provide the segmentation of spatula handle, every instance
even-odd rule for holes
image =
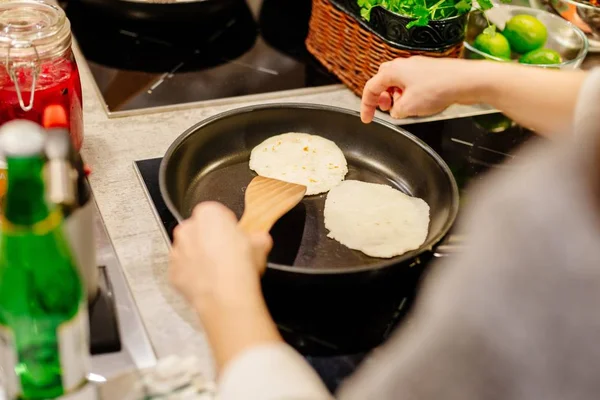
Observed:
[[[274,222],[270,223],[269,222],[252,215],[245,213],[239,221],[238,226],[245,232],[249,234],[254,233],[268,233],[274,224]]]
[[[245,209],[241,219],[238,224],[246,233],[269,232],[277,220],[300,202],[306,193],[306,186],[286,182],[259,176],[253,179],[245,190]]]

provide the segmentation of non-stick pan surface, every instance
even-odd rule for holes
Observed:
[[[180,136],[167,151],[160,168],[160,187],[162,195],[171,212],[180,220],[189,217],[195,205],[203,201],[212,200],[221,202],[234,211],[239,218],[242,214],[245,188],[255,175],[247,166],[252,148],[270,136],[288,132],[299,132],[319,135],[334,141],[343,150],[349,165],[349,172],[346,178],[390,185],[410,195],[422,198],[429,204],[431,219],[428,238],[420,249],[391,259],[371,258],[358,251],[354,251],[327,237],[323,219],[323,211],[326,194],[305,197],[302,203],[282,219],[271,232],[275,245],[269,259],[269,267],[289,272],[315,274],[332,274],[375,270],[406,261],[425,251],[430,250],[442,239],[454,222],[458,209],[458,189],[450,170],[440,157],[427,145],[403,129],[381,121],[366,125],[361,122],[358,113],[326,106],[298,104],[277,104],[250,107],[230,111],[197,124]]]

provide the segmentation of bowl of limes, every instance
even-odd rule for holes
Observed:
[[[485,59],[503,62],[514,62],[546,68],[571,69],[579,68],[587,53],[589,47],[587,37],[579,28],[560,17],[546,11],[524,7],[505,5],[498,5],[484,13],[477,11],[472,12],[468,18],[463,54],[463,58],[476,59]]]

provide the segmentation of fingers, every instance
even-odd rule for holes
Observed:
[[[394,104],[390,112],[391,117],[395,119],[400,119],[410,117],[420,117],[438,114],[450,105],[440,100],[434,94],[433,97],[425,95],[419,91],[407,90],[399,98],[394,100]]]
[[[410,116],[407,109],[407,105],[410,99],[410,93],[404,96],[398,92],[394,93],[393,105],[390,111],[390,116],[395,119],[400,119],[405,118]]]
[[[385,63],[381,65],[378,73],[365,84],[361,104],[361,119],[364,123],[368,123],[372,121],[381,96],[389,87],[397,86],[401,88],[403,87],[400,81],[400,77],[395,74],[392,63]]]
[[[222,204],[217,202],[204,202],[197,205],[193,211],[191,221],[195,230],[197,230],[204,239],[202,240],[216,241],[218,242],[222,240],[221,238],[230,236],[236,232],[238,220],[235,214],[229,209]]]
[[[252,247],[261,251],[266,255],[272,249],[273,243],[271,236],[267,233],[255,233],[250,236],[250,240]]]
[[[252,248],[253,256],[255,265],[259,272],[262,274],[266,268],[266,263],[268,254],[271,250],[273,245],[272,239],[270,235],[266,233],[257,233],[253,234],[249,237]]]
[[[397,88],[393,88],[392,92],[392,96],[393,102],[394,103],[398,102],[402,96],[402,92],[401,90]]]
[[[237,224],[237,218],[233,212],[221,203],[215,202],[209,201],[211,202],[204,202],[199,204],[194,208],[192,216],[195,220],[196,218],[205,222],[223,222],[227,224]]]
[[[175,232],[179,232],[181,235],[181,229],[177,229],[174,233],[174,242],[169,254],[168,278],[170,282],[174,287],[178,288],[180,287],[181,273],[181,266],[179,262],[180,258],[179,251],[177,250],[179,246],[179,241],[177,241]]]
[[[173,242],[174,246],[180,240],[178,240],[181,235],[182,228],[182,224],[181,223],[177,225],[176,226],[173,231]]]
[[[387,111],[391,109],[392,105],[392,98],[389,92],[387,91],[386,91],[381,93],[378,103],[380,109],[384,111]]]
[[[191,217],[183,221],[174,228],[173,235],[173,247],[177,247],[187,239],[193,238],[192,231],[202,227],[211,230],[227,231],[235,229],[237,223],[237,219],[234,213],[222,204],[215,202],[204,202],[195,206]]]

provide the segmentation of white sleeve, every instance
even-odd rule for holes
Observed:
[[[332,400],[331,395],[319,377],[302,356],[285,343],[278,343],[258,346],[247,350],[229,363],[223,371],[219,380],[219,400]]]

